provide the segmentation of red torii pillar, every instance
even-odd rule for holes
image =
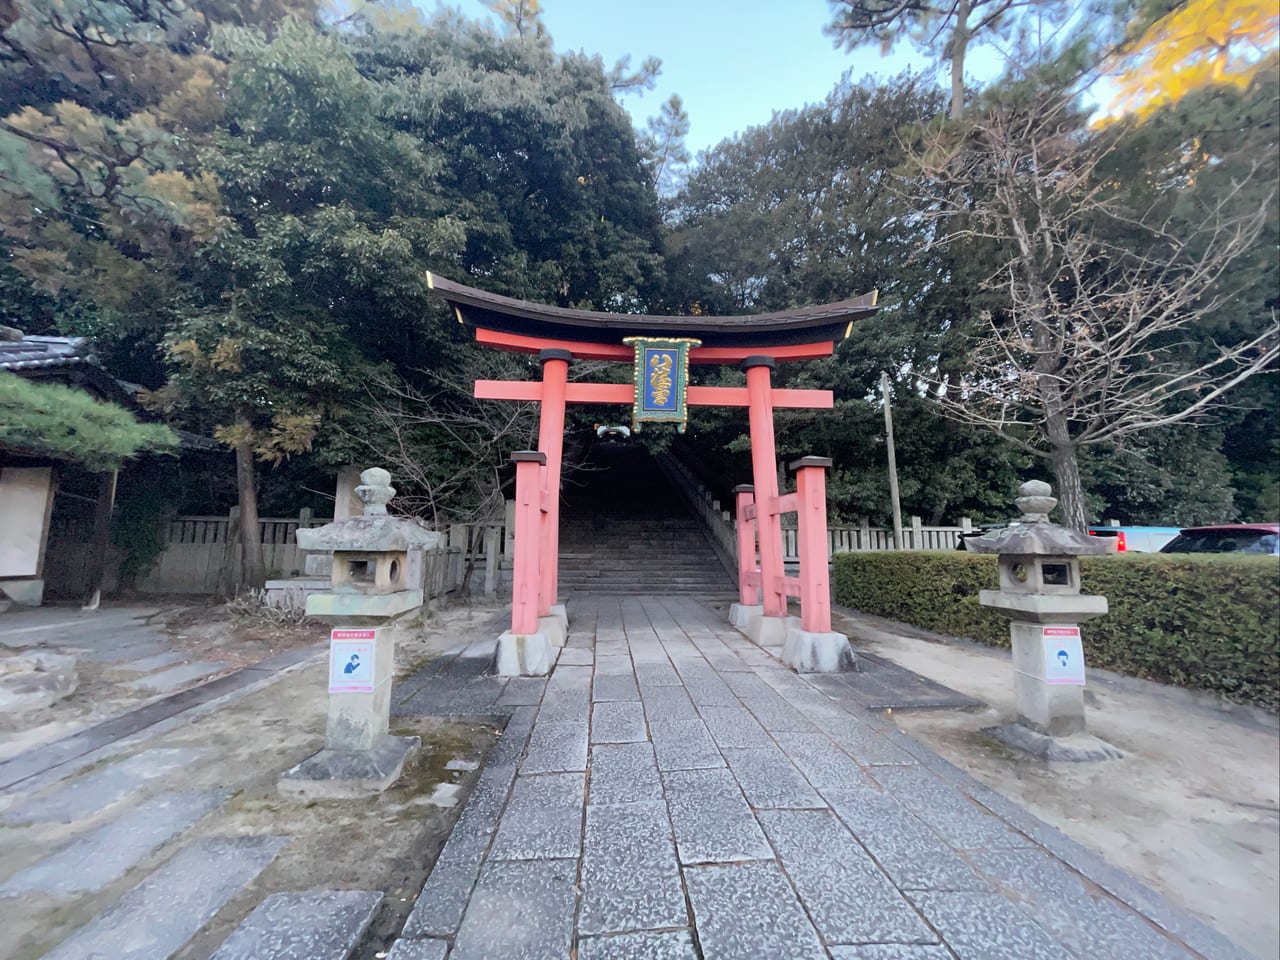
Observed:
[[[539,583],[538,612],[539,618],[555,617],[560,621],[557,645],[563,645],[567,631],[567,619],[563,605],[558,605],[558,561],[560,485],[569,362],[573,354],[567,349],[552,348],[539,351],[543,372],[539,427],[539,448],[546,456],[545,468],[542,472],[545,515],[541,536],[541,574]]]
[[[775,408],[830,409],[834,400],[829,390],[773,389],[774,355],[697,347],[690,353],[693,361],[724,363],[738,358],[747,378],[747,387],[688,387],[688,405],[748,407],[754,486],[738,487],[739,599],[730,619],[765,647],[782,647],[784,660],[798,669],[836,670],[850,661],[846,637],[830,632],[830,599],[819,594],[829,589],[826,558],[825,487],[817,457],[800,461],[797,493],[779,494],[773,414]],[[537,350],[544,371],[542,381],[476,381],[476,398],[540,402],[539,451],[520,451],[511,456],[517,467],[516,516],[516,566],[513,590],[512,625],[499,644],[499,670],[504,673],[546,673],[555,656],[550,648],[563,645],[568,628],[563,606],[557,603],[559,503],[566,403],[631,404],[634,393],[631,384],[570,383],[568,365],[580,351],[593,359],[622,359],[622,349],[604,345],[549,341],[554,344]],[[781,513],[798,512],[803,554],[799,579],[785,576]],[[802,359],[801,350],[813,356],[813,346],[775,349],[787,359]],[[803,618],[787,616],[787,596],[801,597]],[[484,339],[515,340],[515,336],[488,334]]]

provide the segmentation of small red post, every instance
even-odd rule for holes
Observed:
[[[539,429],[539,449],[545,456],[546,521],[541,536],[540,579],[538,603],[538,616],[550,616],[550,606],[558,601],[558,543],[560,486],[568,368],[572,355],[568,350],[552,348],[540,350],[539,358],[543,366]]]
[[[741,366],[746,373],[749,402],[749,419],[761,577],[761,600],[765,617],[785,617],[787,612],[785,589],[781,523],[775,507],[778,496],[777,465],[771,392],[771,372],[776,363],[771,356],[754,355],[743,360]]]
[[[832,459],[810,456],[793,461],[788,467],[796,473],[798,508],[797,512],[798,530],[799,576],[801,583],[801,625],[803,630],[815,633],[831,633],[828,535],[825,493],[825,471],[832,466]]]
[[[543,541],[541,529],[543,520],[540,474],[546,462],[546,454],[539,451],[518,451],[511,454],[511,459],[516,465],[516,487],[512,611],[512,634],[529,635],[537,632],[539,612],[540,576],[540,559]]]
[[[739,587],[739,602],[746,607],[759,603],[757,588],[750,584],[750,575],[757,570],[755,521],[746,516],[747,508],[754,503],[754,486],[745,484],[734,487],[737,542]]]

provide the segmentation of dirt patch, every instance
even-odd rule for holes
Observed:
[[[977,778],[1198,915],[1259,956],[1280,956],[1280,922],[1274,906],[1280,899],[1280,725],[1276,717],[1252,708],[1217,702],[1207,695],[1092,670],[1086,693],[1089,731],[1125,751],[1124,760],[1082,764],[1047,764],[1011,751],[982,736],[981,729],[1015,717],[1009,653],[962,642],[935,642],[881,620],[846,616],[838,627],[850,635],[856,645],[991,705],[985,712],[894,713],[898,725]]]
[[[275,788],[277,776],[322,746],[327,699],[325,663],[316,662],[295,670],[264,689],[239,697],[210,713],[137,745],[133,750],[179,747],[201,750],[199,760],[174,774],[146,783],[145,795],[175,790],[227,789],[231,794],[219,809],[186,835],[172,840],[108,887],[69,902],[38,896],[0,902],[0,927],[5,930],[0,957],[33,960],[95,916],[175,854],[179,848],[199,836],[263,834],[290,837],[288,844],[259,877],[227,905],[177,956],[181,960],[207,957],[265,896],[282,890],[352,889],[384,891],[385,897],[361,956],[371,959],[400,929],[479,772],[484,757],[501,732],[501,721],[454,722],[431,718],[394,722],[396,734],[421,736],[424,745],[395,785],[380,795],[361,800],[307,801],[280,797]],[[0,877],[8,876],[48,855],[69,840],[117,817],[144,797],[139,794],[103,811],[93,822],[70,825],[37,823],[0,831]],[[473,637],[485,614],[462,610],[444,612],[413,633],[397,656],[398,673]],[[447,769],[454,759],[471,769]]]

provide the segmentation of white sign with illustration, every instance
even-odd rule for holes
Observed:
[[[376,630],[372,629],[333,629],[331,633],[329,672],[329,693],[358,692],[368,693],[374,690],[374,671]]]
[[[1052,626],[1043,626],[1042,630],[1045,672],[1045,682],[1049,684],[1085,686],[1085,668],[1080,631],[1080,627]]]

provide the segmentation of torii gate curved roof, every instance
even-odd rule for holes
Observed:
[[[506,297],[470,287],[428,272],[428,286],[452,305],[460,321],[474,328],[551,341],[570,341],[604,344],[621,344],[622,337],[635,336],[687,337],[700,339],[705,347],[760,348],[804,344],[832,343],[847,337],[854,322],[873,315],[878,311],[876,291],[843,301],[769,313],[737,316],[661,316],[642,314],[624,314],[562,308]]]

